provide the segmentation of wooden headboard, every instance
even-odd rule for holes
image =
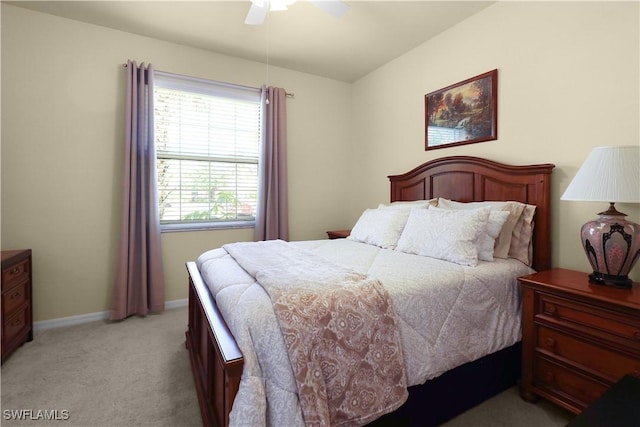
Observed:
[[[517,166],[507,165],[480,158],[467,156],[452,156],[429,161],[404,174],[388,176],[391,186],[391,202],[402,201],[424,200],[440,197],[461,202],[482,201],[517,201],[536,206],[535,223],[533,234],[533,260],[532,267],[538,271],[549,269],[551,265],[551,241],[550,196],[551,173],[555,165],[551,164],[542,164]]]

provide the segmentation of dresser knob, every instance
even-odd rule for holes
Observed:
[[[556,345],[556,343],[555,339],[549,337],[545,339],[545,343],[546,347],[551,348],[549,349],[554,349]]]
[[[16,267],[10,270],[10,274],[13,275],[18,274],[20,272],[20,268],[18,267]]]
[[[551,371],[547,371],[543,373],[543,378],[545,382],[549,383],[553,383],[554,381],[554,373]]]
[[[548,313],[555,316],[557,312],[557,310],[556,306],[552,304],[548,304],[547,307],[547,309]]]

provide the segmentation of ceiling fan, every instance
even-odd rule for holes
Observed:
[[[287,10],[288,6],[292,5],[297,0],[251,0],[251,6],[245,20],[245,24],[252,25],[258,25],[263,23],[266,17],[267,11],[276,11]],[[345,3],[339,0],[307,0],[311,3],[328,13],[336,17],[341,17],[349,8]]]

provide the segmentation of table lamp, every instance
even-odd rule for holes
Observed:
[[[638,146],[620,146],[598,147],[593,149],[561,197],[561,200],[584,201],[601,201],[610,203],[609,209],[598,214],[599,218],[585,223],[581,229],[581,242],[594,272],[588,276],[591,283],[626,288],[630,288],[632,284],[628,274],[640,256],[640,226],[633,222],[625,220],[626,214],[617,211],[614,206],[615,202],[628,203],[640,203],[640,145]]]

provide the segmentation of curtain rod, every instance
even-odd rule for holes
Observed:
[[[186,76],[192,79],[201,80],[203,81],[214,82],[218,84],[226,85],[234,87],[238,87],[247,89],[256,90],[260,90],[260,88],[229,83],[216,81],[214,80],[200,78],[188,76]],[[184,76],[179,74],[167,72],[156,70],[157,73],[163,74],[171,76],[175,76],[184,77]],[[285,92],[286,96],[290,98],[295,98],[295,93]],[[123,62],[122,66],[127,69],[128,64]]]

